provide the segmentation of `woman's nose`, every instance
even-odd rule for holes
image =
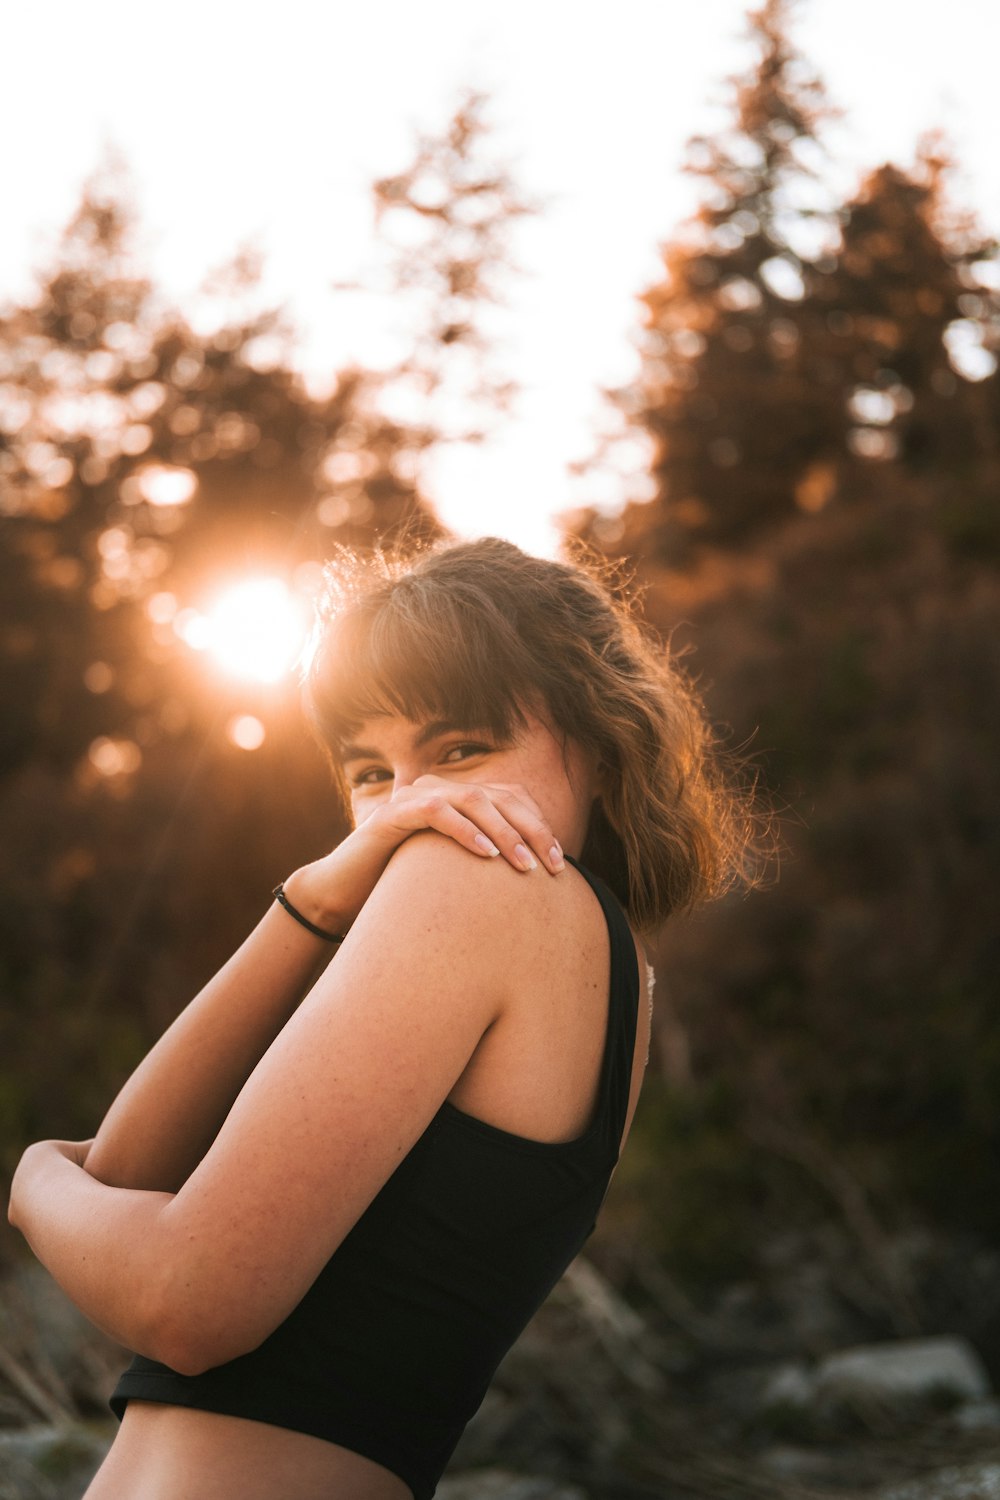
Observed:
[[[412,785],[423,772],[423,768],[419,765],[408,764],[395,767],[393,786],[394,793],[405,787]]]

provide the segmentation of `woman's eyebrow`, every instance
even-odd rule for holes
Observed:
[[[431,720],[421,728],[414,739],[415,748],[421,748],[434,739],[446,733],[455,731],[468,732],[468,726],[451,720]],[[356,759],[380,759],[382,752],[375,748],[348,743],[341,746],[339,758],[343,764]]]
[[[378,759],[380,754],[378,750],[372,748],[351,744],[345,744],[340,747],[339,757],[340,761],[345,764],[356,759]]]
[[[469,725],[452,720],[439,720],[431,721],[424,725],[415,738],[416,747],[421,748],[434,739],[446,733],[456,731],[469,732]]]

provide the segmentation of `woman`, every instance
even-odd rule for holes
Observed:
[[[653,933],[671,912],[717,892],[742,873],[748,841],[740,798],[725,790],[700,708],[673,668],[602,587],[578,568],[526,556],[509,543],[491,539],[437,549],[398,570],[358,567],[337,572],[307,683],[308,700],[355,827],[330,855],[291,874],[248,941],[173,1024],[121,1091],[92,1143],[44,1142],[27,1150],[13,1184],[10,1217],[80,1309],[138,1355],[112,1398],[122,1424],[87,1500],[409,1500],[427,1500],[506,1350],[589,1235],[632,1119],[646,1057],[650,1014],[639,1002],[642,932]]]

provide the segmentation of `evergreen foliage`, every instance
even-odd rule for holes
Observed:
[[[507,283],[514,264],[510,240],[518,221],[538,210],[519,190],[507,166],[492,157],[486,95],[467,89],[445,131],[439,136],[419,135],[415,157],[402,172],[377,180],[373,186],[375,217],[388,247],[387,290],[406,315],[409,354],[389,376],[390,395],[425,414],[437,440],[481,442],[511,408],[517,386],[502,373],[497,355]]]
[[[612,393],[627,435],[642,438],[651,454],[652,497],[614,518],[592,509],[569,518],[569,531],[635,567],[649,618],[689,656],[713,715],[733,744],[750,746],[766,792],[783,811],[786,845],[779,882],[743,901],[729,899],[663,938],[655,1095],[620,1187],[622,1216],[638,1212],[672,1266],[690,1280],[745,1274],[770,1237],[836,1213],[893,1227],[918,1221],[995,1235],[1000,1128],[1000,1049],[993,1019],[998,930],[989,908],[1000,878],[1000,734],[997,413],[997,246],[948,201],[949,157],[937,138],[925,140],[911,169],[886,164],[870,172],[846,205],[823,205],[810,178],[827,105],[788,36],[793,6],[772,0],[751,15],[759,61],[734,90],[734,125],[716,141],[692,143],[706,187],[702,211],[662,247],[664,277],[642,294],[641,371],[632,389]]]

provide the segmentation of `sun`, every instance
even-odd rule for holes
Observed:
[[[226,589],[197,621],[195,630],[188,635],[189,643],[205,650],[226,674],[246,682],[275,683],[287,674],[301,653],[307,635],[309,620],[305,601],[294,593],[282,579],[275,577],[256,577],[242,580]]]

